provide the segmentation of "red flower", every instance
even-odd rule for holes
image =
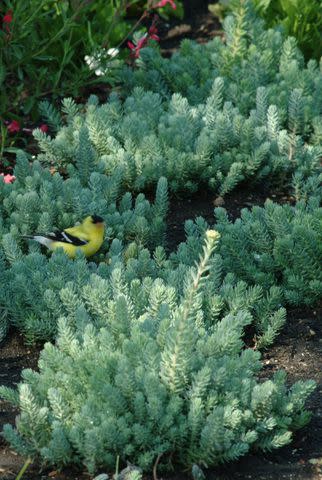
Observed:
[[[132,54],[135,58],[139,58],[140,54],[140,50],[145,46],[148,40],[148,37],[146,33],[145,35],[138,40],[137,45],[134,44],[130,41],[127,42],[128,47],[129,47],[132,52]]]
[[[48,130],[48,126],[47,124],[43,124],[39,126],[39,129],[44,133],[46,133]]]
[[[18,121],[14,120],[12,120],[7,127],[8,131],[11,133],[19,132],[20,128],[20,125]]]
[[[8,11],[7,11],[2,20],[3,23],[6,24],[10,24],[12,22],[13,18],[12,11],[10,10]]]
[[[10,24],[12,23],[13,19],[12,11],[10,10],[8,11],[7,11],[2,20],[4,30],[8,33],[6,34],[10,34]]]
[[[135,50],[136,47],[135,46],[131,41],[128,41],[127,44],[128,48],[132,49],[130,50]]]
[[[4,175],[4,173],[1,173],[0,176],[4,177],[3,178],[4,183],[8,184],[13,182],[14,181],[16,177],[13,175],[9,175],[11,174]]]
[[[157,36],[158,30],[157,28],[153,23],[149,29],[148,34],[149,32],[149,38],[154,40],[159,41],[160,39],[158,35]]]
[[[142,49],[146,44],[148,39],[147,40],[147,36],[146,34],[138,40],[137,47],[138,50]]]
[[[174,1],[172,0],[161,0],[152,8],[161,8],[167,5],[168,4],[170,4],[173,9],[176,9],[177,7]]]

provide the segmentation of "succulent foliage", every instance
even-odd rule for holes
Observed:
[[[303,408],[305,399],[314,388],[314,382],[299,382],[287,391],[284,372],[277,372],[273,378],[262,383],[256,383],[256,376],[261,368],[259,352],[243,348],[242,332],[253,319],[248,309],[235,311],[233,307],[218,318],[214,325],[203,314],[203,297],[211,281],[212,255],[220,235],[210,231],[207,235],[199,263],[189,271],[181,296],[177,296],[175,289],[160,279],[145,278],[128,281],[122,263],[116,263],[108,280],[92,275],[91,284],[84,287],[82,300],[66,315],[59,320],[59,331],[56,345],[47,343],[40,357],[39,372],[25,370],[17,392],[1,387],[1,396],[19,406],[21,412],[16,430],[7,424],[3,435],[19,453],[42,459],[44,463],[61,466],[71,463],[86,467],[91,474],[101,467],[113,469],[117,456],[124,462],[129,461],[146,471],[151,469],[159,454],[164,468],[170,468],[172,464],[188,467],[197,464],[207,467],[225,461],[235,460],[249,451],[251,447],[269,450],[288,444],[293,430],[302,426],[309,420],[309,414]]]

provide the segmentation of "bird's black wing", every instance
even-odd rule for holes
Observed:
[[[83,246],[88,244],[88,241],[84,240],[81,239],[70,234],[65,231],[55,231],[55,232],[44,235],[47,238],[53,241],[63,242],[64,243],[76,246]]]

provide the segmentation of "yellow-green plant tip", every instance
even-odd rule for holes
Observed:
[[[215,230],[211,229],[210,229],[206,231],[206,236],[208,239],[215,240],[213,241],[219,240],[220,236],[220,233]]]

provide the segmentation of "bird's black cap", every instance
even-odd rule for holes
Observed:
[[[91,215],[91,217],[93,221],[94,225],[96,223],[103,223],[104,221],[105,220],[101,217],[94,214],[95,215]]]

